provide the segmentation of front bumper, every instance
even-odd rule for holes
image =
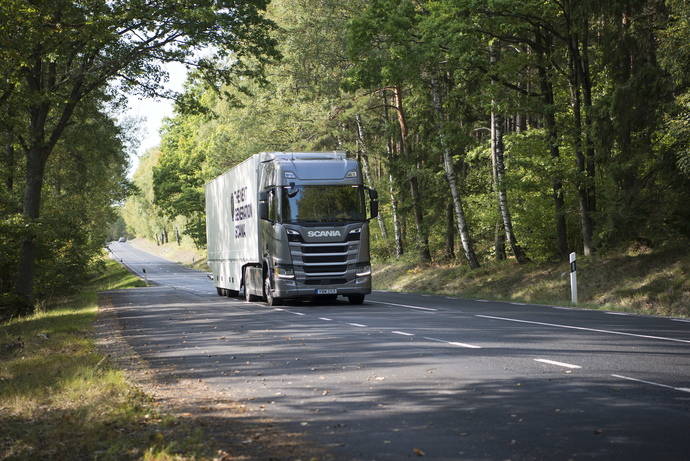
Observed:
[[[338,295],[342,295],[361,294],[365,295],[371,293],[371,275],[358,277],[340,284],[319,284],[317,285],[307,284],[302,280],[274,278],[274,287],[273,296],[280,298],[304,298],[317,296],[317,290],[332,289],[336,289]]]

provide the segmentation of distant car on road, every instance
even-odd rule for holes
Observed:
[[[126,237],[120,237],[118,240],[118,242],[126,242]]]

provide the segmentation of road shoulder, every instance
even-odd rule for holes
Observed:
[[[217,450],[219,460],[250,459],[316,459],[323,460],[332,459],[323,450],[308,443],[302,434],[282,430],[280,423],[253,413],[243,404],[229,399],[221,393],[212,389],[200,380],[179,377],[179,369],[152,369],[141,356],[128,343],[122,333],[122,325],[118,318],[116,310],[106,292],[99,295],[99,314],[94,325],[94,334],[99,348],[120,368],[124,371],[131,383],[151,397],[154,403],[161,411],[186,420],[202,429]]]

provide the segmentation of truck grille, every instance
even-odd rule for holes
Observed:
[[[306,265],[305,263],[304,268],[305,273],[309,275],[311,274],[336,273],[342,273],[346,271],[347,267],[346,265],[324,265],[320,266],[312,265]]]
[[[305,264],[314,263],[347,263],[347,254],[337,255],[317,255],[303,255],[303,261]]]
[[[301,266],[302,271],[298,271],[296,275],[300,278],[299,273],[302,272],[302,278],[310,282],[309,284],[322,284],[321,280],[332,280],[336,277],[346,275],[348,264],[356,261],[358,242],[350,243],[346,241],[341,243],[311,243],[297,242],[291,243],[291,251],[293,259],[293,263],[297,266]]]
[[[301,247],[303,253],[306,254],[339,253],[346,253],[348,249],[348,243],[344,243],[342,244],[332,244],[328,245],[316,244],[302,244]]]

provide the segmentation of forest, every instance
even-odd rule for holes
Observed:
[[[375,258],[383,261],[403,257],[421,264],[451,260],[475,268],[492,259],[521,264],[566,259],[571,250],[586,256],[636,242],[652,247],[690,237],[690,92],[690,7],[684,0],[615,0],[610,2],[557,0],[350,1],[322,0],[274,0],[267,10],[280,57],[267,65],[262,79],[243,80],[218,89],[192,74],[184,93],[195,105],[180,106],[163,128],[161,147],[145,156],[134,180],[142,192],[129,198],[122,212],[131,233],[166,243],[169,233],[189,235],[200,249],[205,243],[203,184],[254,153],[265,151],[310,151],[343,150],[359,159],[366,181],[381,193],[381,214],[372,225]]]
[[[101,251],[111,223],[123,219],[130,234],[163,242],[188,238],[200,249],[205,245],[203,184],[247,157],[261,151],[344,151],[360,160],[366,183],[380,191],[380,217],[371,224],[374,256],[377,261],[404,259],[421,264],[451,261],[475,269],[495,259],[510,264],[564,260],[572,250],[587,257],[638,242],[650,247],[689,240],[690,228],[690,6],[686,0],[415,0],[133,1],[91,2],[10,0],[0,10],[0,122],[3,182],[0,186],[0,305],[5,315],[33,309],[36,303],[74,287]],[[161,146],[143,156],[131,182],[125,177],[133,130],[113,122],[124,93],[175,98],[177,111],[163,125]],[[164,62],[185,62],[191,71],[182,94],[166,93]]]

